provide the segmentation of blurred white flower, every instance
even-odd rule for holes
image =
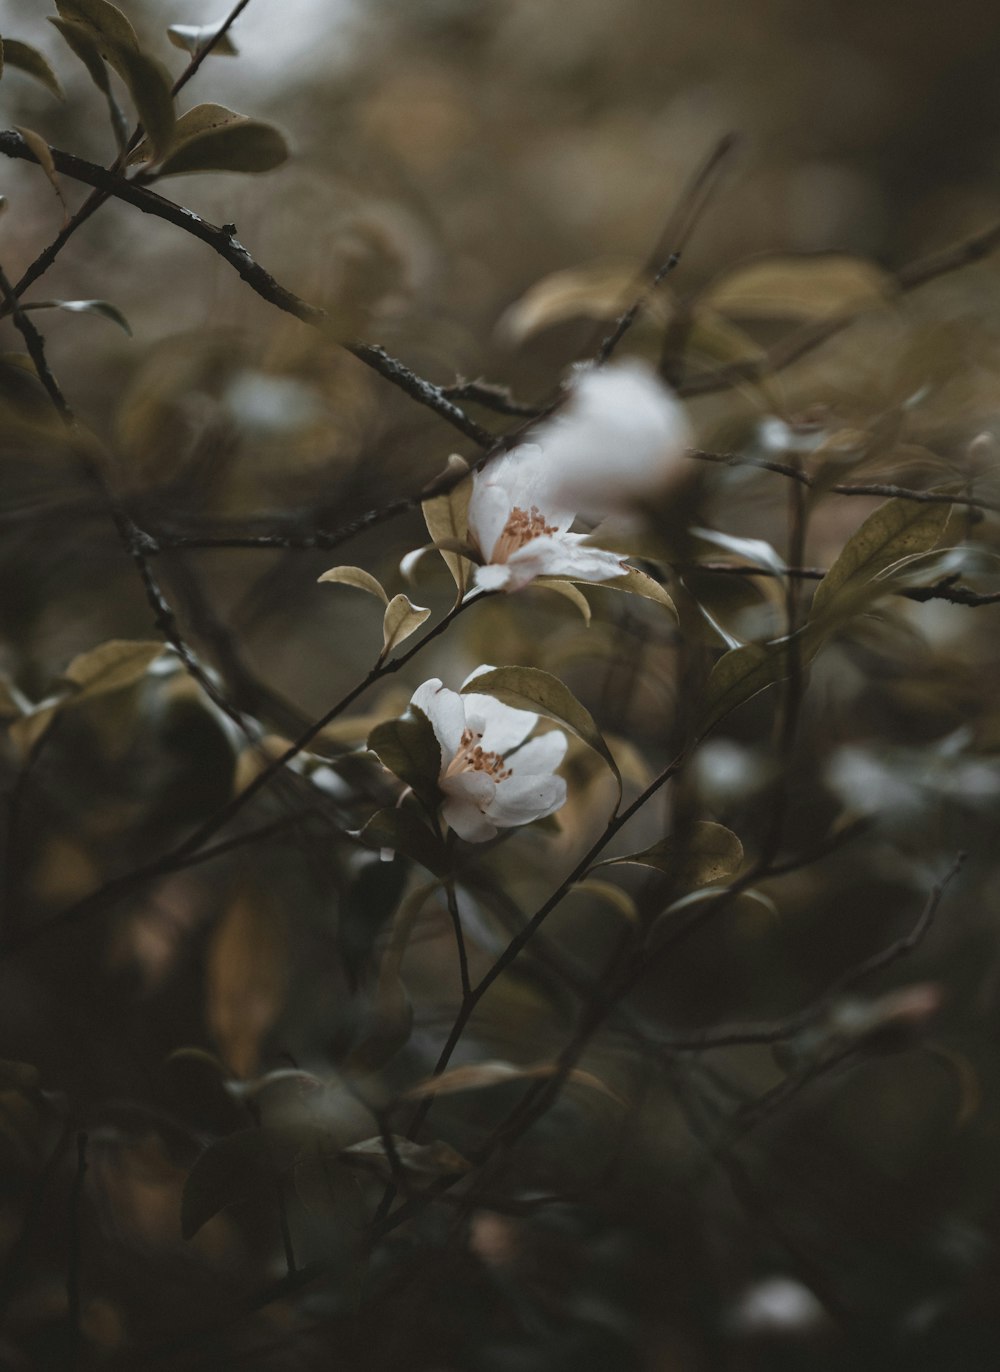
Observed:
[[[607,580],[624,574],[623,562],[616,554],[587,545],[584,535],[568,532],[576,514],[557,503],[550,493],[550,469],[542,449],[536,445],[524,445],[489,464],[481,473],[475,473],[468,513],[469,536],[486,561],[476,569],[475,583],[484,590],[517,591],[539,577],[551,576],[591,582]]]
[[[550,475],[553,500],[595,520],[616,512],[629,512],[647,498],[661,494],[690,467],[684,457],[694,438],[683,406],[645,363],[632,359],[600,368],[587,368],[577,375],[565,407],[538,436]]]
[[[554,772],[566,752],[567,738],[561,731],[552,731],[525,742],[540,718],[534,713],[511,708],[486,695],[463,695],[447,688],[436,677],[420,685],[410,702],[428,718],[441,749],[442,759],[438,782],[445,796],[441,817],[463,839],[477,843],[494,837],[499,829],[526,824],[554,813],[566,800],[566,782]],[[492,669],[482,665],[464,683]]]

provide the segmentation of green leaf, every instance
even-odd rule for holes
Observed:
[[[502,667],[476,676],[462,687],[462,694],[487,694],[513,707],[542,714],[562,724],[602,757],[614,775],[621,795],[622,781],[619,769],[592,716],[559,679],[539,669],[527,667]]]
[[[639,921],[638,909],[633,898],[617,884],[592,877],[589,877],[573,884],[570,888],[570,893],[580,893],[602,901],[630,923],[638,925]]]
[[[51,15],[48,20],[58,31],[72,51],[85,65],[95,85],[104,96],[107,103],[114,136],[119,152],[125,152],[128,140],[128,128],[124,114],[112,90],[106,65],[91,29],[81,23]]]
[[[750,643],[731,650],[716,661],[706,684],[696,728],[696,736],[701,737],[738,706],[772,685],[787,678],[793,669],[794,661],[788,639],[765,644]],[[797,650],[800,664],[805,667],[818,649],[821,639],[805,630],[798,633],[792,651]]]
[[[384,659],[395,647],[415,632],[427,619],[431,613],[430,609],[413,604],[405,594],[401,593],[393,597],[386,608],[383,620],[383,649],[379,659]]]
[[[699,299],[699,309],[704,305],[721,312],[743,318],[812,321],[840,313],[852,313],[862,308],[883,303],[895,292],[893,279],[873,264],[863,259],[841,254],[819,254],[812,256],[778,256],[759,259],[729,272],[708,287]]]
[[[212,41],[227,21],[223,19],[213,24],[198,26],[176,24],[168,26],[167,33],[169,41],[175,46],[196,56],[212,42],[211,55],[222,55],[235,56],[239,54],[228,29],[216,43]]]
[[[176,120],[170,74],[161,62],[142,52],[125,47],[111,50],[106,55],[109,62],[124,80],[146,134],[146,141],[154,160],[163,159],[173,144]]]
[[[433,808],[439,802],[438,781],[442,766],[441,747],[427,718],[422,711],[411,705],[403,716],[380,724],[369,734],[367,747],[377,755],[382,764],[413,790],[415,794]]]
[[[375,849],[397,852],[419,863],[436,876],[443,876],[449,869],[449,858],[441,838],[407,806],[379,810],[364,826],[359,835],[362,842]]]
[[[33,130],[22,126],[15,126],[15,130],[21,137],[37,161],[53,188],[68,218],[68,209],[59,183],[51,150],[46,140],[39,134]]]
[[[133,27],[122,11],[107,0],[56,0],[56,8],[62,18],[82,24],[92,32],[106,58],[110,48],[139,50],[137,35]]]
[[[90,696],[120,689],[142,679],[150,665],[164,651],[162,642],[134,640],[110,640],[96,648],[79,655],[72,660],[63,674],[64,681],[78,688],[77,698],[83,693]]]
[[[624,573],[617,577],[591,584],[598,589],[605,588],[630,593],[657,603],[670,611],[677,618],[676,608],[670,595],[656,579],[639,569],[623,563]]]
[[[303,1151],[323,1137],[315,1127],[295,1125],[242,1130],[217,1140],[208,1146],[196,1161],[184,1184],[181,1206],[181,1229],[183,1239],[191,1239],[205,1223],[229,1205],[257,1197],[270,1206],[275,1192],[275,1178],[290,1171]]]
[[[17,68],[34,78],[60,100],[64,98],[64,93],[54,71],[45,56],[31,45],[12,39],[1,39],[0,44],[0,73],[5,65]]]
[[[213,170],[249,173],[262,173],[281,165],[289,156],[288,146],[282,134],[272,126],[217,105],[203,105],[194,108],[178,121],[176,147],[157,169],[160,176]]]
[[[913,559],[927,553],[938,544],[947,526],[951,507],[948,503],[931,504],[893,498],[877,508],[849,540],[815,591],[809,621],[832,629],[833,623],[857,612],[881,591],[891,589],[886,577]]]
[[[365,863],[344,892],[340,900],[337,920],[337,947],[346,970],[355,989],[370,959],[376,940],[398,907],[407,879],[406,864],[382,861],[365,857]]]
[[[132,330],[126,318],[118,308],[109,302],[95,299],[96,300],[54,300],[38,302],[30,302],[21,306],[25,311],[57,308],[65,311],[77,313],[89,313],[102,316],[114,322],[130,336],[132,336]]]
[[[372,594],[388,606],[389,598],[381,584],[376,578],[362,568],[353,566],[340,566],[328,570],[317,579],[319,583],[330,583],[345,584]]]
[[[435,544],[454,541],[460,544],[468,541],[468,508],[472,492],[472,479],[460,481],[444,494],[424,501],[421,508],[429,535]],[[455,582],[459,595],[463,595],[469,583],[469,561],[457,553],[442,549],[441,554]],[[469,471],[468,462],[453,453],[448,460],[447,472]]]
[[[584,594],[571,582],[557,578],[546,578],[540,577],[535,580],[534,585],[546,588],[555,592],[572,603],[578,609],[587,627],[591,622],[592,614],[590,605]]]
[[[724,881],[735,875],[743,864],[744,855],[742,843],[734,833],[723,825],[710,821],[696,821],[684,835],[666,837],[642,851],[608,859],[596,864],[591,870],[624,864],[637,864],[655,869],[674,879],[676,885],[691,889]]]

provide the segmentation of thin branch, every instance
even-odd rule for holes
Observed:
[[[217,227],[186,208],[106,168],[53,148],[51,153],[57,171],[174,225],[211,247],[264,300],[332,338],[330,315],[324,310],[307,302],[277,282],[251,255],[227,226]],[[416,402],[428,408],[482,448],[491,448],[496,437],[469,417],[435,385],[416,374],[379,345],[350,340],[340,345]],[[0,131],[0,154],[37,163],[37,159],[17,131]]]
[[[78,1366],[82,1345],[80,1275],[82,1255],[81,1224],[81,1214],[86,1171],[88,1167],[87,1158],[88,1135],[80,1131],[77,1135],[77,1164],[74,1182],[71,1193],[68,1226],[68,1251],[66,1285],[68,1310],[69,1344],[68,1366],[71,1372]]]

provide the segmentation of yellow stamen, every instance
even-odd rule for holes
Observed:
[[[505,766],[503,757],[499,753],[483,750],[479,741],[484,735],[467,728],[463,732],[459,748],[444,774],[446,778],[467,771],[484,772],[498,782],[507,779],[511,774],[511,770]]]

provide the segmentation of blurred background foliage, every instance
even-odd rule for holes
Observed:
[[[782,632],[783,601],[768,581],[699,570],[677,587],[682,633],[658,607],[594,589],[592,626],[544,589],[476,607],[403,673],[379,683],[240,822],[263,826],[320,798],[324,819],[167,876],[7,955],[0,999],[0,1228],[3,1367],[353,1367],[538,1372],[563,1369],[995,1368],[1000,1154],[996,838],[1000,808],[997,608],[888,596],[844,625],[813,665],[793,757],[780,761],[774,691],[746,704],[704,744],[672,793],[639,816],[616,851],[635,851],[692,816],[729,825],[751,855],[766,845],[777,775],[788,789],[782,853],[795,859],[862,818],[852,839],[734,903],[656,969],[629,1003],[642,1022],[689,1045],[652,1060],[612,1026],[598,1032],[581,1063],[607,1090],[573,1082],[464,1207],[441,1200],[361,1260],[358,1248],[385,1179],[343,1151],[377,1134],[361,1098],[388,1102],[429,1072],[459,1001],[454,941],[441,892],[428,894],[396,967],[392,928],[424,873],[376,863],[341,839],[391,792],[354,749],[430,675],[455,685],[479,662],[532,664],[562,677],[598,719],[634,795],[673,753],[694,708],[685,690],[724,644],[698,608],[743,640]],[[481,377],[539,405],[601,336],[696,171],[724,134],[739,136],[677,267],[626,345],[681,382],[754,357],[796,328],[863,302],[859,320],[781,373],[690,399],[703,449],[805,464],[819,479],[941,486],[997,501],[1000,265],[989,257],[899,294],[893,272],[1000,219],[995,98],[1000,12],[980,0],[938,4],[556,0],[253,0],[234,31],[240,56],[210,58],[180,103],[215,100],[281,127],[294,156],[268,176],[178,175],[162,191],[237,235],[280,282],[332,313],[338,336],[378,342],[440,386]],[[152,536],[322,531],[418,488],[468,443],[334,344],[256,297],[206,245],[113,201],[86,223],[28,299],[108,299],[134,334],[92,314],[36,313],[67,398],[104,446],[105,478]],[[1,663],[6,679],[4,932],[30,935],[106,881],[172,847],[253,778],[261,757],[159,644],[140,582],[66,443],[10,424],[2,440]],[[371,601],[315,582],[332,560],[361,564],[399,591],[398,558],[427,537],[412,513],[338,550],[165,550],[154,561],[185,636],[275,752],[368,672],[381,646]],[[564,901],[537,950],[494,986],[473,1019],[460,1061],[551,1062],[572,1032],[579,1003],[558,967],[595,975],[621,930],[622,911],[596,888]],[[558,832],[532,827],[468,863],[460,912],[480,975],[602,826],[615,795],[599,759],[574,746]],[[645,552],[675,564],[726,556],[690,537],[690,525],[787,547],[788,481],[746,466],[697,462],[671,507],[650,512]],[[32,0],[5,0],[2,31],[46,52],[66,92],[63,103],[12,67],[0,87],[3,121],[102,164],[115,156],[102,98]],[[789,1017],[908,930],[960,849],[970,854],[924,943],[783,1040],[690,1051],[699,1032]],[[13,281],[60,228],[63,210],[37,166],[4,160],[0,260]],[[835,282],[814,273],[791,305],[726,313],[722,277],[757,254],[849,253]],[[518,1097],[510,1082],[436,1101],[433,1137],[460,1154],[474,1150]],[[802,565],[826,569],[877,501],[812,492]],[[972,510],[952,532],[967,551],[951,570],[982,595],[998,589],[996,512]],[[194,0],[133,0],[127,10],[145,46],[179,73],[165,28],[220,19]],[[139,644],[111,684],[62,686],[69,663],[111,639]],[[299,1264],[326,1263],[325,1279],[246,1305],[285,1271],[282,1216]],[[614,868],[614,881],[646,912],[666,905],[663,881]],[[423,560],[412,595],[443,613],[452,592],[444,568]],[[241,1156],[250,1123],[274,1129],[280,1157]],[[80,1277],[80,1347],[67,1320],[66,1271]],[[88,1133],[86,1174],[73,1165],[76,1131]],[[515,422],[469,403],[497,432]],[[8,318],[3,350],[24,351]],[[24,718],[25,701],[62,704]],[[84,192],[60,177],[71,209]]]

